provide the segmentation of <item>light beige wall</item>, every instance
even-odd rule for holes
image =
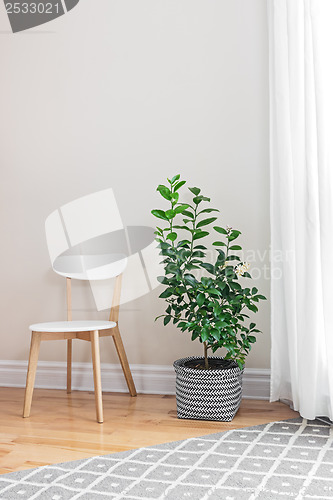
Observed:
[[[0,187],[1,247],[1,359],[23,360],[27,358],[29,342],[28,325],[33,322],[60,319],[66,314],[63,279],[51,272],[44,236],[44,220],[51,211],[70,200],[107,187],[113,187],[125,224],[154,225],[150,210],[161,203],[154,188],[167,177],[179,172],[193,185],[199,185],[222,212],[222,221],[242,230],[244,247],[254,252],[260,273],[268,262],[269,230],[268,107],[266,10],[264,0],[82,0],[69,14],[37,29],[14,35],[10,34],[4,6],[0,5],[0,37],[1,180]],[[175,358],[201,352],[200,346],[190,342],[188,335],[154,322],[154,317],[163,311],[163,302],[157,298],[160,289],[124,306],[121,315],[121,326],[130,362],[146,364],[170,364]],[[264,333],[250,357],[247,367],[269,368],[269,303],[263,305],[257,319]],[[65,346],[61,343],[48,343],[42,346],[41,360],[64,360]],[[93,306],[88,287],[75,287],[84,304],[73,301],[79,317]],[[75,346],[75,360],[88,361],[90,357],[88,345]],[[112,348],[103,340],[103,361],[116,361]],[[269,295],[269,281],[262,276],[256,283],[263,293]]]

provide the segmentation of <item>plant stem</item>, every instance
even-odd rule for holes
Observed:
[[[197,207],[195,207],[194,212],[193,226],[193,230],[191,243],[190,252],[191,252],[189,257],[188,262],[190,262],[191,258],[192,258],[194,242],[194,232],[196,228],[197,214]]]
[[[207,343],[206,341],[203,343],[204,347],[204,353],[205,365],[205,369],[207,369],[208,371],[209,367],[208,356],[207,352],[208,350]]]
[[[174,231],[173,230],[173,219],[170,219],[170,223],[169,221],[170,227],[170,232]],[[171,205],[171,209],[173,210],[175,203],[172,198],[170,201]],[[175,246],[174,241],[171,241],[172,247],[175,248]],[[173,191],[173,187],[171,187],[171,193],[175,192]]]

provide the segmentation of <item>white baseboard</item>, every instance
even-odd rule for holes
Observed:
[[[130,365],[138,394],[175,394],[175,375],[173,367],[168,365]],[[250,399],[261,399],[268,400],[270,392],[270,369],[255,369],[247,368],[244,373],[243,380],[243,397]],[[36,378],[35,388],[62,389],[66,388],[66,362],[53,362],[39,361]],[[25,383],[27,368],[27,362],[23,361],[0,361],[0,387],[25,387]],[[103,392],[127,392],[127,388],[120,365],[112,364],[102,364],[101,368]],[[80,390],[89,391],[93,390],[93,382],[92,367],[90,363],[73,363],[72,376],[72,390]]]
[[[243,378],[243,397],[246,399],[252,399],[269,400],[270,396],[270,369],[261,369],[245,368]]]

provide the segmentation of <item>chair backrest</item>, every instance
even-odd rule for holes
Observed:
[[[46,239],[53,270],[58,274],[67,278],[67,319],[72,320],[71,295],[71,279],[86,280],[102,280],[117,277],[114,288],[114,292],[110,316],[112,321],[118,321],[119,305],[121,285],[121,276],[127,265],[127,256],[123,253],[115,253],[110,251],[110,240],[107,236],[122,230],[123,226],[120,215],[112,189],[109,188],[83,197],[64,205],[50,214],[47,218],[45,224]]]
[[[77,254],[73,255],[69,254],[61,255],[55,259],[52,267],[56,273],[65,277],[81,280],[100,280],[112,278],[122,274],[126,267],[127,263],[127,259],[126,255],[109,253],[110,254],[91,254],[93,255]]]

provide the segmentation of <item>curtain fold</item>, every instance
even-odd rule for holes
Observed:
[[[282,399],[291,401],[295,410],[299,411],[304,418],[312,419],[318,416],[325,416],[333,420],[333,194],[333,56],[333,0],[267,0],[268,10],[270,92],[270,160],[271,182],[271,271],[272,279],[271,292],[272,318],[271,401]]]

